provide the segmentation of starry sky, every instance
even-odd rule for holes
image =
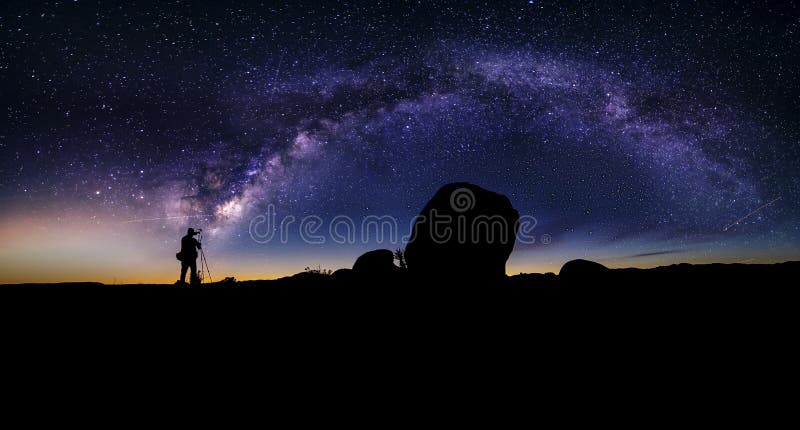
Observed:
[[[442,184],[465,180],[507,195],[521,214],[535,217],[534,243],[517,244],[507,273],[554,271],[571,258],[588,258],[613,267],[648,267],[679,262],[773,262],[800,258],[799,196],[800,136],[800,11],[795,3],[779,1],[492,1],[238,2],[172,1],[11,1],[0,6],[0,282],[100,281],[105,282],[170,282],[177,278],[179,238],[188,226],[205,229],[206,253],[214,275],[250,279],[272,278],[302,271],[304,267],[347,268],[364,250],[400,247],[414,217]],[[271,208],[281,218],[316,216],[324,224],[338,217],[392,216],[401,231],[395,240],[309,243],[291,228],[285,240],[266,243],[251,238],[253,219]]]

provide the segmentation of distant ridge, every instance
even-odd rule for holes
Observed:
[[[573,260],[564,264],[558,274],[517,274],[483,284],[484,290],[499,290],[533,292],[541,290],[554,291],[567,291],[608,292],[623,289],[640,293],[666,288],[673,290],[691,290],[697,293],[705,291],[748,291],[755,292],[777,288],[797,288],[793,286],[800,275],[800,261],[792,261],[770,264],[715,263],[698,265],[683,263],[647,269],[631,268],[609,269],[598,263],[585,260]],[[171,284],[130,284],[110,285],[94,282],[0,284],[0,288],[107,289],[167,288],[184,289],[308,289],[323,288],[329,291],[359,289],[368,289],[371,293],[379,292],[383,286],[395,291],[406,289],[410,292],[422,292],[429,293],[443,286],[450,292],[458,291],[458,285],[442,285],[447,279],[437,278],[437,284],[411,285],[412,279],[400,269],[394,271],[385,271],[382,275],[370,272],[362,278],[356,270],[346,276],[323,273],[304,272],[273,280],[234,281],[210,283],[195,287],[180,286]]]

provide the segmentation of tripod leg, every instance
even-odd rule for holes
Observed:
[[[213,281],[210,270],[208,266],[207,261],[205,257],[204,251],[201,248],[201,265],[205,267],[205,270],[208,275],[210,283],[213,283]]]

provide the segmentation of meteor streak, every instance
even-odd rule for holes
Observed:
[[[781,197],[777,197],[771,201],[755,209],[746,215],[742,217],[736,221],[723,227],[722,231],[726,231],[742,222],[748,218],[781,199]]]

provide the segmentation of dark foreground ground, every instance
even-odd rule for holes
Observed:
[[[595,263],[580,260],[567,263],[558,274],[521,274],[495,282],[475,282],[455,276],[427,279],[413,278],[399,269],[388,275],[366,275],[350,270],[338,271],[331,275],[304,273],[276,280],[206,284],[198,287],[167,285],[108,285],[90,283],[6,285],[1,287],[0,315],[14,315],[13,327],[57,319],[66,323],[85,319],[92,330],[105,326],[100,322],[125,320],[137,325],[158,321],[158,326],[177,340],[186,334],[173,331],[219,332],[221,327],[235,325],[234,331],[222,330],[228,336],[250,327],[269,327],[271,334],[296,332],[299,326],[314,333],[369,333],[375,340],[393,336],[425,337],[439,343],[459,333],[492,338],[514,335],[513,344],[526,348],[545,338],[557,338],[560,343],[583,345],[590,336],[595,345],[605,343],[609,337],[626,338],[625,348],[638,348],[641,342],[689,346],[707,350],[723,342],[726,346],[739,345],[749,354],[771,351],[770,356],[784,356],[781,348],[793,346],[799,316],[797,295],[800,261],[769,265],[714,264],[706,265],[681,264],[650,269],[607,269]],[[225,290],[240,290],[246,294],[216,294]]]
[[[165,285],[103,285],[98,283],[23,285],[0,288],[5,294],[0,303],[0,317],[5,316],[6,333],[18,334],[36,345],[65,345],[40,357],[54,362],[89,349],[75,340],[90,333],[90,347],[102,349],[82,361],[91,364],[110,362],[118,370],[117,357],[136,357],[129,369],[150,365],[173,373],[193,362],[199,367],[190,376],[205,385],[207,369],[216,368],[228,373],[247,368],[242,380],[254,375],[244,363],[252,359],[270,375],[335,374],[348,378],[368,374],[382,384],[386,375],[417,381],[410,375],[454,376],[453,387],[474,386],[484,379],[540,391],[544,380],[573,394],[587,388],[592,396],[630,405],[611,389],[620,387],[649,405],[689,400],[700,407],[724,398],[711,388],[745,403],[744,409],[752,408],[751,398],[773,392],[772,384],[791,386],[787,377],[796,366],[797,288],[800,262],[765,265],[677,265],[646,270],[609,270],[588,261],[567,263],[560,273],[515,275],[494,284],[471,285],[467,280],[415,280],[400,272],[387,276],[359,276],[353,271],[338,272],[337,276],[304,273],[282,279],[206,285],[194,288]],[[109,344],[118,340],[126,346],[116,355],[109,353]],[[3,343],[14,356],[32,349],[12,348]],[[792,397],[779,394],[771,407]],[[240,290],[242,294],[217,294],[225,290]],[[652,391],[671,398],[662,402]]]

